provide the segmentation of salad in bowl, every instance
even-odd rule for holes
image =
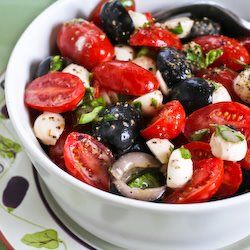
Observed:
[[[171,203],[196,203],[225,198],[244,192],[244,176],[250,168],[248,143],[250,132],[249,128],[250,118],[250,70],[247,66],[250,62],[248,38],[235,39],[224,35],[220,24],[208,18],[182,17],[173,18],[161,23],[157,23],[150,12],[143,13],[137,12],[134,1],[100,1],[88,19],[77,18],[64,22],[59,29],[56,39],[58,54],[50,56],[41,61],[31,82],[27,84],[23,100],[31,113],[34,132],[51,159],[61,168],[79,180],[99,189],[137,200]]]

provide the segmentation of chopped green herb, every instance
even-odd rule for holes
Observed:
[[[63,68],[63,60],[59,55],[55,55],[57,56],[52,57],[50,64],[50,71],[61,71]]]
[[[194,141],[199,141],[203,139],[203,137],[209,133],[210,133],[210,129],[200,129],[202,130],[198,130],[194,132],[191,136],[191,139]]]
[[[105,107],[106,105],[106,103],[103,97],[98,97],[100,98],[95,99],[90,102],[90,106],[92,106],[94,108],[98,106],[102,106]]]
[[[89,82],[91,83],[93,79],[93,73],[89,73]]]
[[[215,62],[218,58],[222,56],[223,52],[224,51],[220,48],[216,49],[213,49],[209,51],[206,55],[205,62],[206,67],[207,67]]]
[[[233,129],[225,125],[217,125],[215,129],[215,132],[217,136],[221,136],[224,140],[228,142],[237,143],[244,140],[245,138],[245,136],[241,133],[240,132]]]
[[[136,56],[137,57],[147,56],[150,57],[154,58],[156,54],[151,49],[147,47],[142,47],[138,52]]]
[[[219,83],[209,80],[206,80],[214,87],[214,91],[218,90],[221,86]]]
[[[107,114],[103,116],[103,120],[107,122],[115,121],[116,119],[114,115],[112,114]]]
[[[135,108],[141,110],[142,106],[141,102],[137,101],[132,103]]]
[[[104,107],[102,106],[97,106],[99,107],[95,107],[90,113],[84,114],[81,115],[78,123],[79,124],[81,125],[89,123],[96,119],[101,110],[103,110]]]
[[[170,29],[171,32],[177,35],[179,35],[183,33],[183,28],[180,22],[178,24],[174,29]]]
[[[181,155],[183,159],[191,159],[191,154],[189,150],[182,146],[180,149]]]
[[[158,107],[158,103],[156,99],[155,98],[151,98],[151,106],[155,107],[156,109]]]

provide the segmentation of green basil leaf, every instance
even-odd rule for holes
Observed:
[[[223,52],[224,51],[220,48],[218,49],[214,49],[209,51],[206,55],[205,62],[205,66],[207,67],[213,63],[220,57],[222,56]]]
[[[151,106],[155,107],[156,109],[158,107],[158,103],[156,99],[155,98],[151,98]]]
[[[115,121],[116,119],[114,115],[112,114],[108,114],[104,115],[102,119],[107,122]]]
[[[12,140],[1,135],[0,136],[0,156],[4,158],[14,159],[17,153],[19,153],[21,151],[21,147],[20,144],[17,143]]]
[[[94,107],[93,111],[89,112],[91,113],[83,114],[81,115],[79,120],[78,124],[83,125],[91,122],[97,118],[99,113],[100,113],[101,109],[102,111],[104,107],[103,106],[99,106],[95,108]]]
[[[202,69],[206,67],[205,63],[205,59],[203,54],[202,49],[200,45],[195,43],[196,42],[191,42],[185,46],[184,50],[186,54],[186,59],[193,65],[199,69]]]
[[[142,106],[141,102],[140,101],[136,101],[131,104],[137,109],[141,110]]]
[[[52,58],[50,65],[50,71],[61,71],[63,68],[63,58],[62,60],[61,56],[57,55],[53,57]]]
[[[180,22],[178,24],[174,29],[170,29],[171,32],[177,35],[179,35],[183,33],[183,28]]]
[[[44,248],[51,249],[55,249],[59,247],[59,242],[58,235],[56,231],[52,229],[49,229],[31,234],[25,234],[21,240],[24,244],[37,248]]]
[[[203,137],[209,133],[210,133],[210,129],[200,129],[202,130],[198,130],[194,132],[191,136],[191,139],[194,141],[199,141],[203,139]]]
[[[245,136],[241,133],[240,132],[233,129],[225,125],[217,125],[215,129],[215,132],[217,136],[221,136],[224,140],[228,142],[237,143],[244,140],[245,138]]]
[[[191,159],[191,154],[189,150],[184,147],[181,147],[180,149],[181,155],[183,159]]]

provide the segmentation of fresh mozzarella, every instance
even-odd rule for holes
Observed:
[[[164,95],[168,95],[170,92],[170,88],[168,88],[168,87],[162,76],[162,75],[159,70],[157,70],[156,75],[157,81],[158,79],[159,85],[161,87],[159,87],[161,91]]]
[[[89,71],[82,66],[75,64],[71,64],[62,70],[64,71],[62,72],[69,73],[76,76],[80,78],[86,88],[89,88],[90,86],[90,82],[89,77],[90,79],[90,75]]]
[[[186,184],[192,177],[193,173],[193,163],[191,159],[191,155],[190,157],[185,157],[183,154],[182,150],[188,150],[184,148],[180,148],[175,150],[174,150],[170,156],[168,164],[167,173],[167,186],[174,189],[176,188],[180,188]]]
[[[124,61],[128,61],[133,60],[135,52],[134,54],[134,52],[133,48],[129,46],[125,45],[118,45],[114,47],[115,51],[115,56],[116,60]]]
[[[142,96],[141,96],[133,101],[133,103],[140,103],[142,114],[146,116],[155,114],[161,106],[163,101],[163,96],[161,92],[162,91],[157,90],[152,92],[151,92]]]
[[[191,31],[192,27],[193,27],[194,21],[191,19],[187,17],[178,17],[180,18],[176,18],[166,21],[163,25],[170,30],[174,30],[175,29],[179,26],[181,26],[182,30],[181,34],[177,34],[179,38],[184,38],[188,36]]]
[[[36,137],[40,139],[43,144],[48,145],[55,145],[57,141],[62,133],[65,127],[65,121],[63,117],[59,114],[47,112],[44,112],[44,113],[37,117],[34,124],[34,132]]]
[[[243,160],[247,152],[247,143],[245,138],[243,134],[230,128],[226,130],[222,130],[222,132],[218,131],[218,127],[222,127],[218,126],[213,134],[211,138],[210,143],[212,154],[216,157],[223,159],[221,160],[234,161],[238,161]]]
[[[133,64],[134,63],[145,69],[150,71],[155,74],[156,72],[156,63],[152,58],[145,56],[140,56],[142,57],[137,57],[137,58],[133,60]]]
[[[140,13],[132,11],[133,10],[129,10],[128,12],[133,22],[135,28],[138,29],[142,27],[149,22],[148,21],[148,20],[145,14]]]
[[[150,150],[155,156],[162,164],[167,164],[170,156],[174,148],[174,146],[169,140],[165,139],[154,138],[146,142],[146,143]]]
[[[234,90],[238,96],[239,96],[241,100],[249,104],[250,104],[250,70],[249,68],[243,71],[235,78],[233,88],[234,86]]]
[[[216,91],[215,89],[212,95],[212,103],[224,102],[228,102],[232,101],[231,97],[229,93],[225,87],[223,85],[216,83],[217,87]]]

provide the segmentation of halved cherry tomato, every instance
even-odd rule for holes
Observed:
[[[239,40],[241,44],[242,45],[247,49],[250,54],[250,37],[246,37],[244,38],[240,38]]]
[[[223,161],[219,159],[215,158],[211,158],[209,159],[205,159],[200,161],[194,162],[194,172],[191,180],[183,187],[174,191],[163,200],[167,203],[174,203],[178,204],[191,203],[195,203],[207,201],[213,197],[213,196],[218,190],[222,182],[224,170],[223,165]]]
[[[231,196],[236,193],[240,186],[242,182],[242,171],[240,166],[241,165],[235,162],[224,161],[224,173],[222,183],[219,188],[219,189],[216,194],[215,193],[216,198],[226,198]]]
[[[110,184],[110,178],[108,173],[108,169],[112,164],[114,160],[113,156],[110,150],[102,144],[89,135],[73,132],[68,135],[64,147],[64,154],[65,164],[69,173],[73,176],[82,181],[90,185],[103,190],[108,191]]]
[[[209,129],[210,133],[214,131],[213,124],[225,125],[229,125],[233,126],[237,129],[241,130],[243,133],[249,128],[250,120],[250,108],[242,104],[235,102],[220,102],[222,103],[217,103],[209,105],[198,110],[194,112],[187,118],[186,123],[184,130],[184,134],[186,138],[190,139],[194,132],[198,131],[202,129]],[[203,137],[206,138],[208,137]]]
[[[100,13],[103,6],[109,0],[101,0],[97,6],[94,9],[91,13],[89,19],[89,20],[93,22],[98,26],[100,26]],[[120,0],[123,5],[128,11],[130,10],[135,11],[135,1],[133,0]]]
[[[155,90],[159,88],[159,83],[155,76],[149,71],[131,62],[117,61],[106,62],[101,64],[94,68],[93,73],[94,80],[98,81],[101,87],[102,87],[116,91],[118,93],[136,96],[140,96]]]
[[[249,148],[245,157],[240,163],[242,168],[247,169],[245,170],[250,170],[250,150]]]
[[[106,35],[94,24],[84,20],[80,19],[75,19],[71,21],[66,23],[60,28],[57,37],[57,44],[59,49],[63,56],[71,59],[75,62],[85,67],[90,70],[97,65],[105,61],[113,60],[112,59],[114,56],[114,49],[112,45]]]
[[[27,85],[25,92],[25,104],[30,107],[41,111],[45,111],[59,113],[74,110],[83,97],[85,93],[85,88],[82,82],[78,77],[71,74],[60,72],[53,72],[37,78]]]
[[[239,100],[239,99],[235,92],[233,88],[233,82],[235,78],[236,78],[238,74],[234,71],[230,69],[226,68],[208,68],[198,72],[196,76],[199,77],[217,82],[222,84],[228,91],[233,100]]]
[[[146,16],[146,17],[149,23],[152,24],[156,21],[155,20],[151,12],[147,12],[143,14]]]
[[[131,36],[130,41],[130,45],[133,46],[144,46],[160,48],[165,47],[173,47],[179,50],[183,47],[182,46],[180,39],[175,35],[169,31],[160,27],[158,27],[154,25],[152,25],[152,26],[139,29]]]
[[[214,158],[214,156],[212,154],[210,145],[207,143],[198,141],[194,141],[185,145],[185,149],[186,148],[190,151],[192,158],[193,161],[197,161],[205,159]]]
[[[206,35],[208,36],[203,36],[195,38],[194,41],[200,45],[205,53],[209,52],[210,50],[215,49],[222,48],[223,52],[222,56],[217,59],[213,65],[214,66],[218,66],[225,65],[229,68],[233,70],[238,71],[244,69],[246,65],[250,64],[250,57],[245,47],[240,44],[237,40],[224,36],[210,35]]]
[[[93,84],[94,92],[94,97],[95,99],[99,97],[100,97],[100,85],[96,79]]]
[[[160,111],[153,119],[149,125],[148,127],[141,131],[141,134],[144,138],[149,139],[155,138],[168,139],[172,139],[178,136],[181,132],[183,128],[185,121],[185,112],[183,107],[179,101],[174,100],[165,104],[163,108]]]

